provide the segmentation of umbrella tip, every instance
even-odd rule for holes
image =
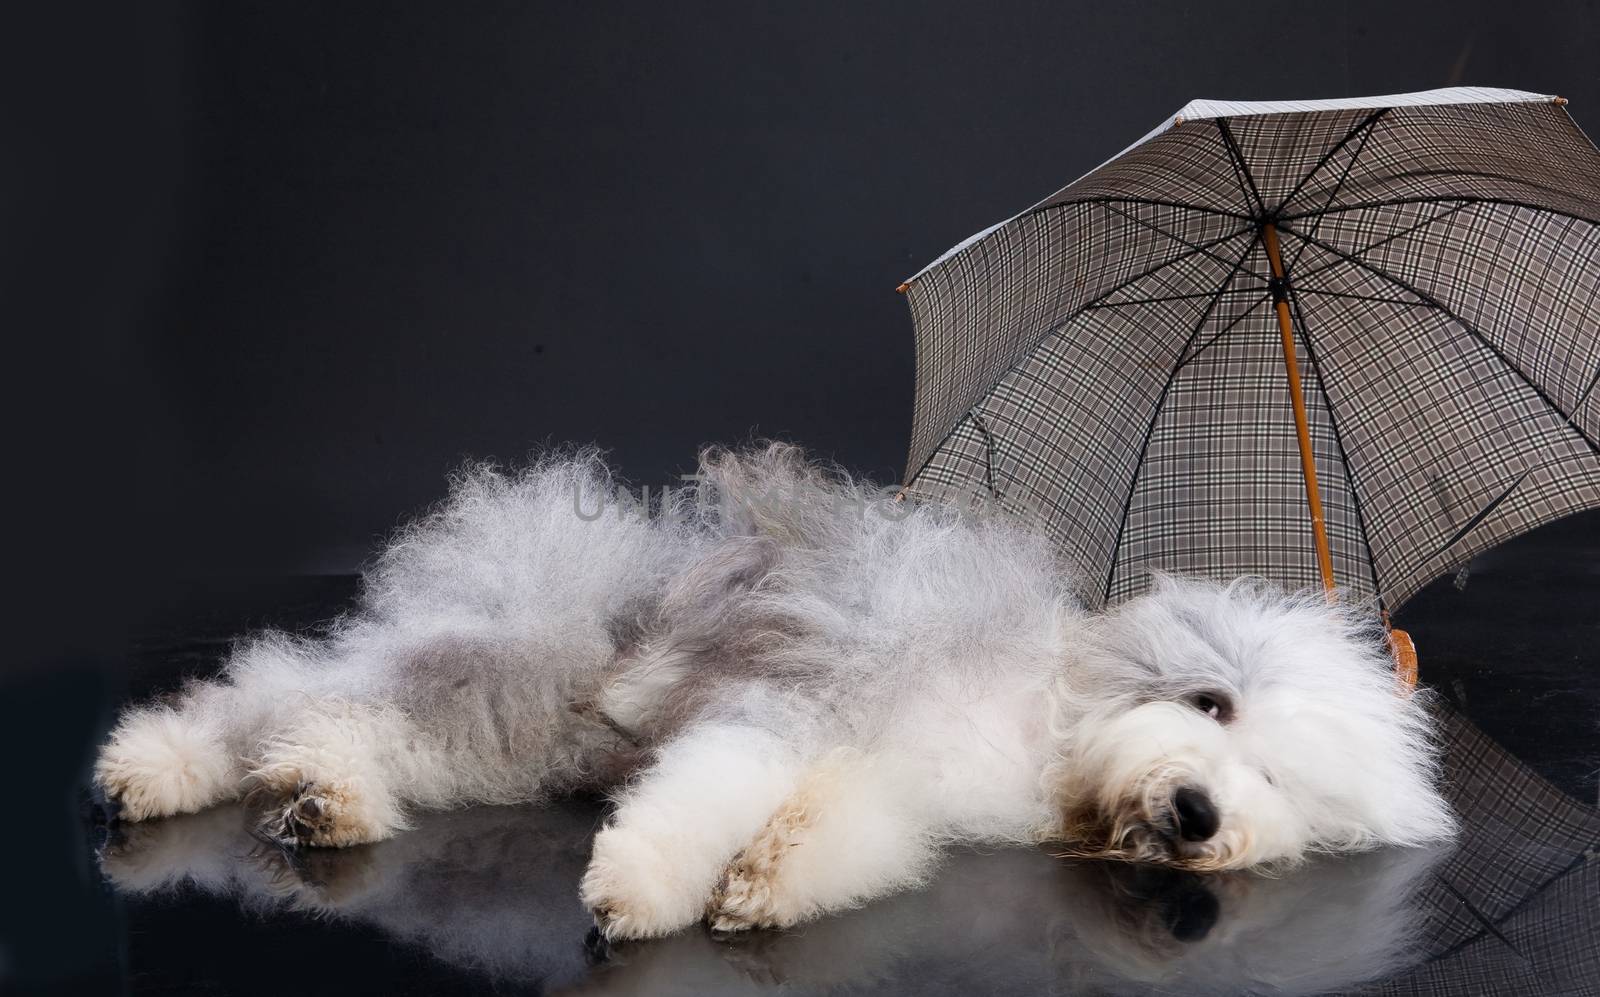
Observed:
[[[910,282],[903,282],[895,288],[897,293],[904,294],[910,289]]]
[[[1568,103],[1568,99],[1560,96],[1556,96],[1551,99],[1552,103],[1557,106],[1566,106]]]

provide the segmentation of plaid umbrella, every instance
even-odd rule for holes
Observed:
[[[1257,573],[1298,587],[1323,583],[1394,609],[1431,579],[1511,536],[1600,500],[1600,155],[1555,98],[1517,91],[1459,88],[1377,98],[1263,103],[1196,101],[1112,160],[1021,214],[969,238],[902,285],[917,328],[916,404],[905,494],[950,502],[980,497],[1040,523],[1083,575],[1090,603],[1112,603],[1141,592],[1152,569],[1217,576]]]

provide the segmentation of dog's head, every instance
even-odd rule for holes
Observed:
[[[1051,775],[1063,818],[1062,837],[1076,853],[1168,863],[1198,870],[1238,868],[1299,858],[1307,852],[1356,850],[1386,844],[1412,845],[1449,836],[1454,818],[1436,789],[1436,754],[1427,709],[1398,685],[1380,631],[1363,611],[1331,605],[1319,594],[1286,595],[1256,581],[1227,585],[1160,577],[1151,592],[1094,620],[1088,652],[1068,669],[1061,700],[1071,708],[1060,729],[1061,758]]]

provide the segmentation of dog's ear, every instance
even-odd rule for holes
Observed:
[[[1373,651],[1365,641],[1343,641],[1344,654],[1336,653],[1340,642],[1302,649],[1307,653],[1241,709],[1241,734],[1252,755],[1272,771],[1276,784],[1308,822],[1312,844],[1340,851],[1387,845],[1414,846],[1451,837],[1456,821],[1439,791],[1438,748],[1427,694],[1400,695],[1381,651]]]

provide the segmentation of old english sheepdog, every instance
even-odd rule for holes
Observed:
[[[1052,843],[1061,851],[1208,871],[1290,862],[1311,852],[1418,844],[1450,835],[1454,819],[1439,794],[1429,711],[1399,688],[1370,613],[1254,583],[1158,579],[1149,593],[1104,613],[1088,613],[1048,541],[1005,518],[904,503],[779,445],[743,453],[707,451],[695,482],[659,501],[650,516],[617,503],[618,487],[596,452],[547,456],[518,474],[477,467],[460,474],[446,504],[399,535],[366,574],[359,607],[315,639],[271,632],[239,642],[219,678],[193,683],[169,701],[128,709],[100,753],[93,778],[126,820],[162,817],[245,796],[265,805],[264,832],[290,845],[343,846],[383,839],[405,828],[408,811],[518,801],[585,789],[611,792],[617,810],[597,834],[580,893],[607,939],[664,936],[704,919],[716,930],[790,925],[923,882],[947,842]]]

